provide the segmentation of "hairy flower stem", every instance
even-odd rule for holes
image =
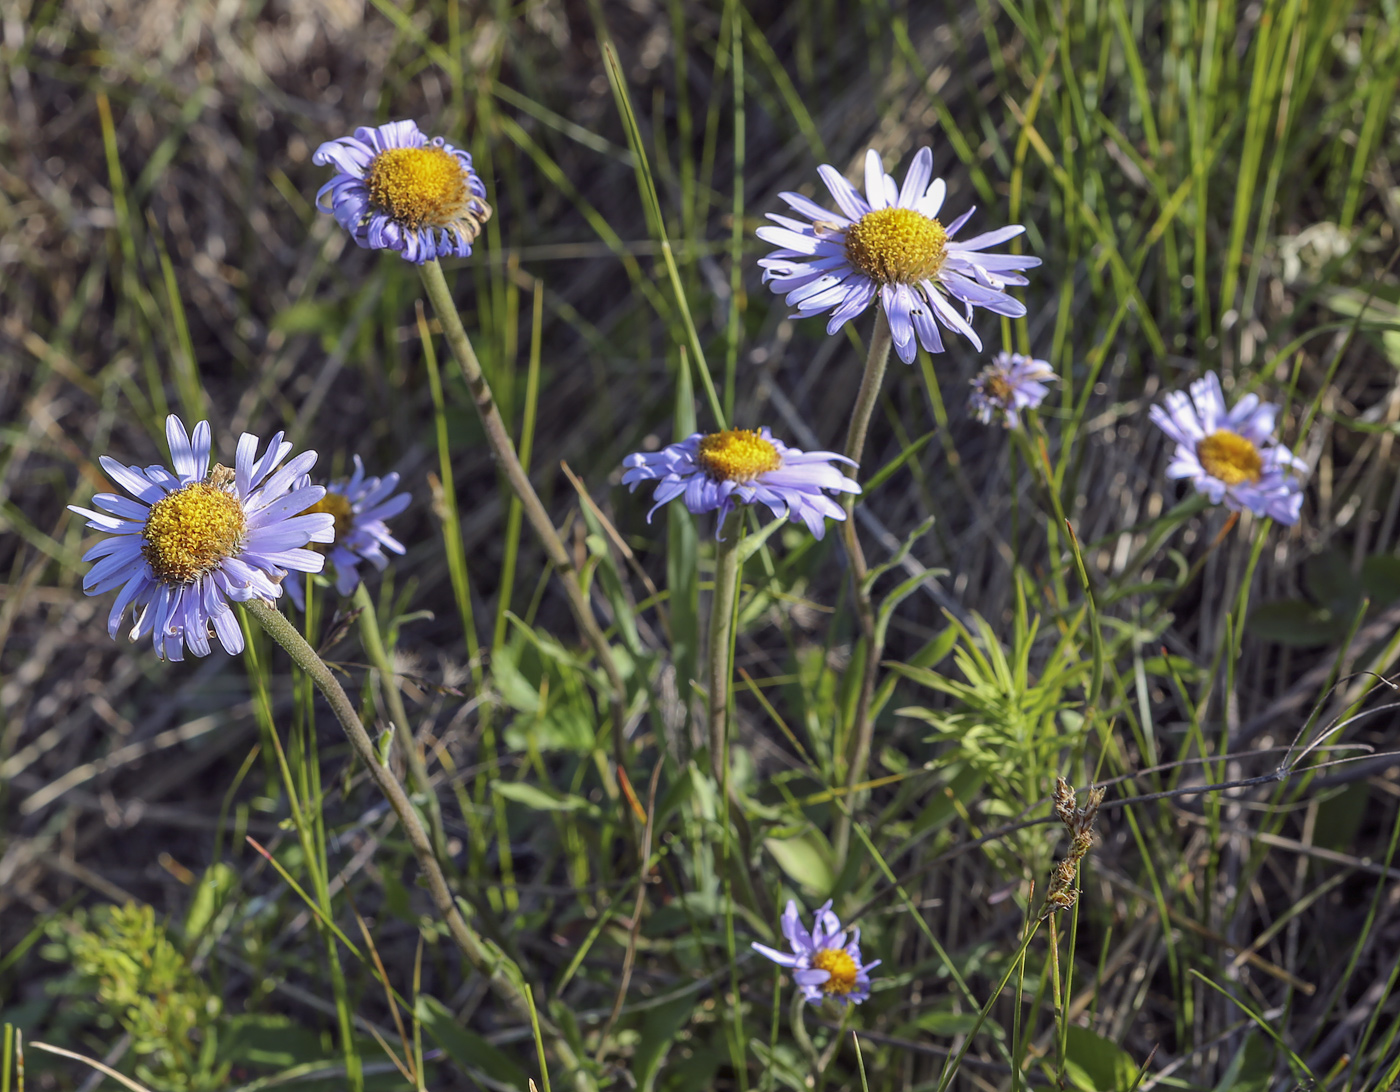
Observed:
[[[615,757],[620,766],[625,764],[625,722],[626,690],[610,646],[594,616],[570,556],[521,463],[455,305],[439,262],[435,258],[420,265],[421,278],[447,341],[467,383],[495,461],[507,479],[560,578],[580,630],[597,657],[612,690],[611,697]]]
[[[383,643],[374,604],[365,584],[362,580],[355,590],[354,602],[360,613],[361,644],[379,676],[381,687],[395,731],[395,738],[405,762],[414,789],[424,797],[424,809],[429,824],[432,843],[437,859],[450,868],[440,805],[408,719],[397,677]]]
[[[864,780],[872,743],[873,727],[871,708],[881,649],[876,646],[875,608],[869,591],[865,586],[868,568],[860,543],[854,515],[855,494],[842,495],[847,517],[841,527],[853,583],[853,596],[866,649],[861,681],[850,739],[846,786],[849,805],[838,816],[834,848],[837,860],[844,862],[849,847],[851,818],[856,806],[855,787]],[[876,323],[872,334],[862,381],[849,426],[844,454],[857,463],[861,462],[869,423],[879,396],[892,343],[891,329],[882,306],[877,311]]]
[[[724,760],[728,718],[728,692],[731,673],[730,652],[733,620],[738,592],[740,563],[738,547],[742,537],[742,516],[736,509],[727,516],[722,528],[716,558],[714,589],[711,606],[708,657],[709,683],[709,747],[713,774],[718,785],[724,783]]]
[[[427,835],[404,788],[386,765],[380,765],[372,742],[339,681],[293,625],[271,604],[255,599],[243,604],[249,614],[283,647],[323,694],[342,726],[356,754],[396,814],[425,877],[435,905],[452,938],[468,962],[527,1025],[533,1019],[530,1002],[509,959],[482,940],[461,915]],[[539,1026],[561,1064],[574,1074],[579,1092],[591,1092],[597,1085],[559,1030],[541,1017]]]

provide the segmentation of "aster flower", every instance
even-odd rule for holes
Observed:
[[[384,521],[401,513],[412,500],[408,493],[393,494],[400,478],[396,472],[382,477],[366,477],[361,459],[356,454],[353,458],[355,469],[350,478],[331,482],[325,488],[325,496],[307,509],[307,513],[328,513],[334,518],[335,544],[329,548],[328,560],[336,567],[336,591],[343,596],[351,596],[360,582],[357,564],[366,560],[382,572],[388,563],[384,548],[402,556],[406,548],[393,537]],[[303,584],[300,575],[293,573],[283,582],[287,592],[300,611],[305,609]],[[298,485],[311,484],[307,476]]]
[[[653,453],[635,453],[625,458],[622,482],[634,490],[642,481],[658,481],[648,519],[662,506],[680,496],[692,514],[718,511],[717,539],[726,516],[739,504],[764,503],[776,517],[804,523],[818,540],[825,536],[825,519],[845,520],[845,511],[825,493],[860,493],[860,485],[829,463],[835,461],[856,465],[851,459],[829,451],[804,452],[784,445],[766,427],[755,430],[732,429],[706,435],[698,433]]]
[[[877,151],[868,150],[865,169],[866,199],[830,164],[819,167],[820,175],[841,211],[836,213],[799,194],[787,191],[778,195],[805,221],[771,213],[767,216],[779,226],[765,226],[756,232],[760,238],[781,248],[760,260],[765,282],[804,318],[829,310],[828,335],[865,310],[879,296],[890,325],[894,347],[903,362],[913,362],[917,343],[933,354],[945,350],[938,325],[967,338],[980,352],[982,344],[970,325],[974,306],[1015,318],[1027,313],[1023,304],[1004,292],[1005,286],[1029,283],[1019,272],[1041,265],[1039,257],[982,252],[1022,233],[1025,227],[1011,224],[957,243],[954,237],[975,211],[975,206],[946,225],[938,218],[946,192],[945,182],[932,176],[932,153],[926,146],[918,151],[901,188],[884,171]]]
[[[879,965],[880,959],[864,965],[859,947],[860,931],[858,927],[851,930],[849,943],[838,917],[831,910],[832,903],[830,899],[816,911],[813,930],[810,934],[801,922],[796,901],[789,900],[781,921],[783,931],[792,950],[792,955],[753,941],[752,948],[775,963],[793,970],[793,978],[808,1001],[816,1003],[828,996],[840,1004],[858,1004],[870,996],[870,970]]]
[[[492,214],[482,179],[473,171],[471,155],[439,138],[428,139],[411,120],[355,129],[354,135],[322,143],[311,158],[316,165],[332,165],[340,171],[318,191],[316,202],[321,211],[331,212],[361,248],[397,250],[405,260],[419,264],[443,256],[467,257],[482,225]]]
[[[97,511],[70,505],[70,510],[88,517],[87,526],[114,536],[98,542],[82,559],[95,563],[84,578],[84,591],[91,596],[121,587],[109,617],[108,630],[113,639],[129,607],[137,613],[130,640],[152,633],[157,656],[182,661],[184,645],[197,657],[210,653],[210,626],[227,653],[238,653],[244,648],[241,630],[228,602],[278,599],[287,570],[318,572],[325,562],[321,554],[304,548],[309,542],[331,542],[335,520],[328,514],[301,514],[325,494],[320,486],[293,487],[315,462],[316,452],[304,452],[277,470],[293,447],[277,432],[261,457],[257,457],[258,437],[244,433],[238,443],[234,470],[210,464],[211,433],[207,422],[200,422],[189,436],[179,418],[170,414],[165,425],[174,473],[157,464],[143,469],[102,456],[101,465],[135,500],[106,492],[92,497]]]
[[[1048,394],[1046,383],[1059,379],[1047,362],[1018,354],[1001,352],[971,381],[973,389],[969,399],[970,409],[983,424],[990,424],[995,417],[1000,417],[1007,428],[1016,428],[1020,426],[1019,410],[1037,408]]]
[[[1298,522],[1302,500],[1302,479],[1307,470],[1306,463],[1272,439],[1279,408],[1250,393],[1241,398],[1232,410],[1227,408],[1220,380],[1214,372],[1190,384],[1190,395],[1175,391],[1166,395],[1166,407],[1152,406],[1150,419],[1178,444],[1166,476],[1191,480],[1197,491],[1232,510],[1247,509],[1259,516],[1268,516],[1288,526]]]

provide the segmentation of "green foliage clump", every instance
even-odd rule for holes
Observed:
[[[1078,654],[1078,624],[1068,627],[1048,651],[1041,647],[1036,658],[1039,618],[1028,617],[1023,597],[1018,599],[1012,648],[1005,649],[987,620],[973,614],[974,632],[955,620],[956,641],[952,651],[961,680],[911,665],[895,665],[897,670],[912,681],[953,699],[950,706],[935,708],[912,706],[899,709],[898,714],[924,721],[935,731],[932,739],[952,747],[947,761],[966,764],[983,778],[992,798],[983,803],[985,813],[1011,819],[1044,799],[1062,764],[1082,750],[1087,721],[1077,710],[1093,664]],[[1040,871],[1057,834],[1042,828],[1024,832],[1017,842],[1033,873]],[[1034,658],[1044,659],[1037,672],[1032,667]]]
[[[122,907],[102,906],[90,912],[80,910],[52,927],[50,956],[70,964],[73,971],[61,988],[67,994],[88,998],[100,1022],[116,1023],[131,1037],[137,1080],[161,1092],[195,1092],[222,1087],[228,1075],[229,1064],[218,1064],[216,1025],[221,1015],[221,1003],[156,920],[153,906],[131,902]]]

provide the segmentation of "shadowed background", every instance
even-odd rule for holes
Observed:
[[[320,473],[398,471],[415,501],[392,528],[409,552],[369,584],[392,631],[417,734],[430,747],[463,884],[481,884],[523,957],[594,1034],[612,1006],[637,872],[587,809],[543,817],[493,794],[495,780],[549,784],[596,809],[616,807],[596,769],[588,702],[538,695],[549,673],[514,623],[496,619],[506,569],[513,611],[573,649],[573,626],[527,530],[514,548],[505,501],[462,385],[443,355],[443,407],[437,410],[416,318],[417,275],[396,257],[358,250],[312,202],[329,173],[309,159],[320,141],[404,117],[471,150],[495,210],[472,258],[447,271],[508,423],[534,416],[534,482],[581,558],[611,553],[633,605],[667,584],[667,519],[616,486],[625,454],[671,440],[683,334],[602,61],[602,41],[616,44],[709,367],[741,426],[768,425],[794,446],[840,449],[872,316],[828,339],[819,319],[795,323],[759,283],[755,229],[786,188],[826,201],[815,166],[828,161],[851,177],[869,145],[899,179],[917,148],[931,144],[951,215],[977,203],[969,233],[1019,221],[1044,265],[1032,274],[1025,327],[976,321],[987,348],[1028,348],[1069,378],[1042,413],[1052,438],[1072,434],[1059,491],[1117,640],[1105,700],[1105,776],[1187,754],[1193,730],[1236,753],[1288,743],[1321,698],[1333,667],[1389,670],[1400,588],[1394,424],[1400,418],[1394,100],[1400,40],[1381,7],[1110,3],[1067,12],[1039,4],[729,3],[28,3],[3,2],[0,111],[0,1017],[97,1057],[121,1043],[112,1015],[58,1001],[69,966],[55,938],[72,908],[136,899],[183,920],[205,868],[223,859],[236,875],[217,926],[187,953],[232,1010],[277,1015],[280,1053],[242,1058],[227,1085],[325,1058],[338,1004],[388,1029],[383,991],[362,967],[333,1001],[307,909],[243,839],[281,846],[287,814],[244,665],[220,654],[172,666],[104,631],[111,598],[81,595],[85,528],[63,508],[107,487],[97,456],[144,465],[164,461],[163,416],[210,420],[224,463],[244,429],[318,450]],[[1319,1072],[1349,1051],[1384,1068],[1394,1048],[1356,1038],[1373,1012],[1394,1020],[1395,871],[1386,869],[1400,776],[1392,760],[1327,772],[1298,798],[1267,785],[1233,801],[1144,806],[1135,825],[1108,811],[1085,888],[1076,1017],[1129,1058],[1215,1088],[1235,1057],[1268,1074],[1274,1047],[1235,1006],[1188,975],[1194,965],[1229,983]],[[896,615],[886,657],[906,660],[949,625],[982,616],[1010,643],[1021,575],[1044,632],[1026,644],[1037,672],[1072,621],[1049,610],[1042,480],[964,404],[981,356],[951,336],[946,355],[891,369],[861,476],[905,460],[863,503],[867,552],[880,561],[929,514],[911,560],[939,571]],[[895,710],[949,699],[907,687],[881,716],[873,776],[934,768],[877,792],[863,815],[939,942],[984,997],[1020,927],[1018,852],[933,856],[1019,812],[956,781],[921,723]],[[1171,448],[1147,420],[1148,405],[1212,368],[1286,406],[1281,435],[1314,468],[1299,528],[1274,527],[1252,558],[1253,522],[1205,511],[1142,570],[1129,570],[1148,525],[1186,494],[1162,477]],[[660,877],[632,990],[686,1002],[625,1011],[609,1062],[676,1090],[740,1082],[723,1026],[734,1000],[703,884]],[[819,736],[837,715],[853,637],[840,545],[784,531],[769,585],[746,609],[736,657],[797,731]],[[906,910],[873,875],[879,952],[898,984],[862,1009],[874,1084],[922,1088],[970,1012]],[[325,721],[320,736],[332,873],[374,929],[391,976],[406,993],[422,923],[403,848]],[[655,614],[638,607],[636,626],[655,707],[632,729],[639,746],[682,762],[691,748],[692,687]],[[533,1070],[533,1052],[438,943],[425,962],[423,989]],[[740,688],[737,769],[769,779],[799,766],[767,709]],[[636,557],[591,542],[564,460]],[[768,1042],[769,972],[744,963],[748,1034]],[[372,708],[378,699],[353,636],[326,651]],[[87,1071],[29,1053],[35,1085],[76,1088]],[[271,660],[273,719],[299,717],[285,661]],[[769,793],[780,833],[830,812]],[[1256,563],[1238,659],[1225,620]],[[1344,737],[1387,749],[1396,738],[1384,713]],[[1206,781],[1268,772],[1272,753],[1213,768]],[[437,427],[446,434],[457,512],[445,507]],[[608,909],[621,916],[566,975],[579,946]],[[1356,679],[1319,706],[1331,718],[1362,693]],[[434,1088],[492,1079],[441,1064]],[[974,1050],[997,1086],[1010,1074],[991,1046]],[[403,1085],[369,1043],[366,1073]],[[465,570],[446,560],[444,527],[464,546]],[[805,878],[775,855],[768,879]],[[515,895],[498,894],[505,851]]]

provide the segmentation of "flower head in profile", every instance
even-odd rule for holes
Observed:
[[[230,655],[243,650],[242,630],[228,603],[279,598],[288,570],[320,572],[323,555],[305,547],[312,542],[332,542],[335,522],[328,514],[303,514],[325,494],[321,486],[295,486],[316,461],[316,452],[305,452],[278,468],[293,448],[276,433],[261,457],[257,457],[258,438],[245,432],[238,443],[234,469],[210,465],[211,434],[207,422],[199,422],[190,436],[177,416],[167,417],[166,430],[174,473],[159,465],[139,468],[102,456],[102,468],[135,499],[111,493],[95,494],[93,503],[100,512],[69,505],[69,509],[88,518],[87,526],[111,535],[91,548],[82,560],[96,562],[84,578],[84,591],[92,596],[120,587],[107,627],[113,639],[129,607],[137,613],[130,640],[151,633],[158,657],[181,661],[185,645],[197,657],[210,653],[210,629]]]
[[[792,955],[753,941],[752,948],[778,965],[792,969],[794,979],[809,1002],[818,1002],[827,997],[843,1005],[860,1003],[870,996],[870,972],[881,960],[863,963],[859,946],[860,928],[851,929],[849,940],[828,900],[816,911],[813,930],[809,933],[801,922],[796,901],[789,900],[781,922],[783,931],[792,951]]]
[[[358,562],[368,561],[380,572],[389,564],[384,549],[402,556],[406,549],[390,532],[385,521],[401,513],[412,500],[408,493],[394,493],[399,481],[398,473],[390,473],[382,478],[366,476],[360,456],[354,455],[355,471],[349,478],[330,482],[325,488],[325,496],[307,509],[306,513],[327,513],[334,519],[335,539],[328,551],[328,560],[335,566],[337,592],[343,596],[352,595],[359,583]],[[283,584],[298,609],[305,610],[304,591],[300,576],[292,572]],[[300,484],[310,484],[310,478],[304,478]]]
[[[312,156],[314,164],[335,166],[339,172],[318,191],[316,202],[321,211],[332,213],[360,247],[398,251],[403,259],[419,264],[443,256],[467,257],[481,228],[492,212],[483,182],[474,171],[470,154],[438,138],[428,139],[411,119],[373,127],[358,127],[353,135],[322,143]]]
[[[1197,491],[1235,511],[1246,509],[1290,526],[1298,521],[1302,502],[1302,481],[1307,464],[1272,439],[1279,408],[1248,393],[1231,409],[1227,408],[1218,375],[1211,373],[1191,384],[1190,395],[1175,391],[1167,395],[1165,408],[1153,405],[1149,416],[1177,444],[1167,477],[1191,480]]]
[[[973,388],[969,398],[970,409],[982,423],[989,424],[999,417],[1006,428],[1018,428],[1020,424],[1019,411],[1038,407],[1049,392],[1046,383],[1059,379],[1047,362],[1019,354],[1000,352],[971,382]]]
[[[845,512],[827,493],[860,493],[860,486],[830,463],[834,461],[857,465],[846,457],[827,451],[805,452],[785,446],[766,427],[755,430],[730,429],[706,435],[698,433],[653,453],[637,453],[627,456],[622,481],[634,490],[642,481],[657,481],[648,522],[657,509],[679,496],[693,514],[718,511],[717,539],[727,514],[740,504],[762,503],[777,517],[803,522],[818,540],[825,536],[825,519],[845,520]]]
[[[975,306],[1015,318],[1027,313],[1023,304],[1005,292],[1006,286],[1028,284],[1021,271],[1041,265],[1039,257],[983,252],[1024,232],[1022,225],[1007,226],[957,242],[954,237],[975,211],[975,207],[946,224],[939,218],[946,190],[944,181],[932,177],[932,152],[926,147],[919,150],[901,187],[884,171],[877,151],[867,151],[864,198],[832,165],[822,165],[818,172],[841,211],[835,213],[799,194],[787,191],[779,195],[801,219],[768,213],[777,226],[765,226],[756,232],[760,238],[781,248],[760,260],[765,282],[804,318],[829,310],[828,335],[865,310],[878,296],[888,319],[895,349],[905,363],[913,361],[917,343],[933,354],[945,350],[939,326],[965,337],[980,351],[983,346],[970,324]]]

